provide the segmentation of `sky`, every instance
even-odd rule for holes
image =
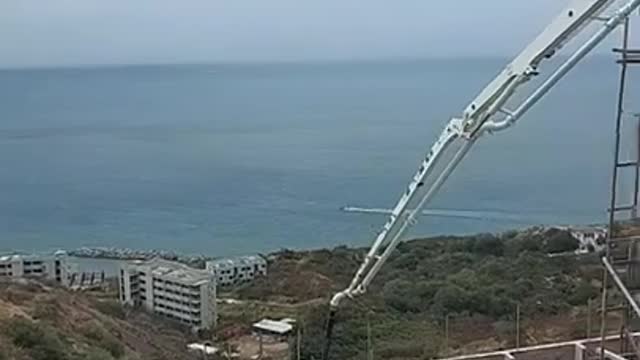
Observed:
[[[501,56],[514,55],[566,6],[568,0],[332,0],[33,0],[1,0],[0,5],[0,67],[66,66],[100,64],[255,62],[447,57],[452,56]]]

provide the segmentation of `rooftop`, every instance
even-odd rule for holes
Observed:
[[[266,263],[265,259],[258,255],[252,255],[248,256],[243,256],[232,258],[219,259],[208,261],[207,264],[214,267],[230,267],[238,265],[252,265],[258,263]]]
[[[219,350],[218,348],[204,343],[192,343],[187,345],[187,348],[190,350],[202,352],[208,355],[212,355],[217,353]]]
[[[41,254],[32,254],[14,253],[10,253],[0,254],[0,262],[18,261],[25,260],[29,261],[38,260],[45,260],[52,259],[55,257],[65,256],[67,254],[63,251],[57,251],[53,253]]]
[[[134,267],[149,273],[155,277],[190,285],[196,286],[210,281],[214,278],[208,271],[199,269],[192,268],[184,264],[166,260],[159,258],[152,258],[154,259],[144,261],[140,260],[132,261],[128,263],[128,267]]]
[[[282,335],[289,333],[293,328],[292,324],[282,321],[277,321],[268,319],[264,319],[254,324],[253,323],[253,327],[258,329],[267,331],[275,333]]]

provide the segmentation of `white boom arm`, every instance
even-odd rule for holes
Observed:
[[[607,18],[599,17],[603,11],[613,4],[615,0],[572,0],[567,8],[493,80],[466,108],[461,118],[453,118],[447,125],[422,162],[406,190],[392,211],[388,220],[376,238],[349,286],[332,297],[330,304],[333,313],[344,298],[357,296],[366,292],[368,286],[397,245],[402,235],[414,222],[423,207],[433,196],[476,141],[481,135],[505,129],[512,125],[552,88],[559,80],[636,9],[640,6],[640,0],[627,0]],[[556,51],[593,22],[601,22],[601,27],[590,37],[547,78],[534,90],[518,103],[513,111],[504,107],[508,100],[516,101],[511,97],[519,87],[538,74],[538,66],[545,59],[552,57]],[[441,169],[434,171],[435,167],[446,154],[450,156]],[[455,143],[460,143],[454,152],[451,146]],[[423,186],[428,179],[428,186]]]

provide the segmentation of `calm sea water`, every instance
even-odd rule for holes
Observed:
[[[340,244],[367,245],[386,216],[341,212],[344,205],[378,208],[392,207],[422,157],[449,118],[459,113],[470,99],[503,67],[505,59],[458,59],[448,60],[318,64],[170,66],[0,71],[0,250],[42,250],[94,245],[168,249],[221,256],[286,248],[316,248]],[[518,220],[496,216],[490,219],[424,218],[411,236],[500,230],[540,223],[588,223],[604,221],[607,198],[617,69],[610,58],[595,58],[582,65],[510,131],[483,139],[434,202],[433,207],[520,215]]]

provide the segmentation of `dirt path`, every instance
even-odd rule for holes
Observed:
[[[324,298],[318,298],[296,303],[290,303],[269,301],[249,300],[241,300],[230,298],[225,298],[223,299],[219,299],[219,301],[224,303],[236,305],[247,305],[251,304],[263,306],[274,307],[279,307],[289,309],[297,309],[303,307],[311,306],[315,306],[327,303],[327,300]]]

